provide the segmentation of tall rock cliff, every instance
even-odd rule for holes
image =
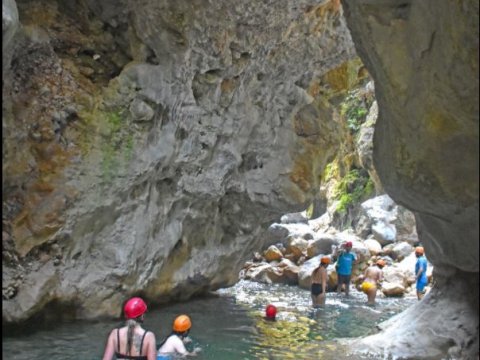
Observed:
[[[447,352],[455,358],[469,359],[478,358],[479,248],[479,57],[479,3],[474,1],[375,1],[347,0],[343,2],[347,20],[359,54],[374,78],[379,111],[374,138],[374,162],[385,190],[398,203],[415,212],[418,233],[430,261],[434,264],[436,284],[431,294],[415,307],[386,324],[385,332],[363,340],[358,346],[380,352],[390,352],[405,358],[441,358]]]
[[[122,300],[135,293],[145,296],[150,303],[161,303],[233,284],[245,260],[264,244],[266,227],[283,213],[305,209],[318,195],[322,171],[338,150],[344,129],[330,100],[364,74],[359,63],[338,1],[240,1],[174,0],[90,1],[18,0],[19,22],[5,28],[4,10],[4,38],[16,37],[6,45],[13,55],[7,71],[13,80],[2,89],[10,104],[3,115],[4,139],[3,321],[12,322],[23,321],[51,306],[64,306],[64,313],[79,318],[118,314]],[[7,3],[14,15],[15,2]]]

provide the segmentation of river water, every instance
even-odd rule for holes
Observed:
[[[219,290],[211,296],[199,298],[183,303],[173,304],[150,310],[147,314],[144,327],[154,332],[159,342],[170,333],[173,320],[179,314],[186,313],[191,317],[193,325],[189,335],[193,341],[189,346],[202,347],[202,352],[194,359],[226,360],[315,359],[363,359],[358,356],[349,355],[349,350],[340,345],[337,339],[365,336],[377,332],[376,325],[415,303],[415,298],[378,298],[375,307],[366,306],[366,296],[352,289],[349,298],[328,292],[325,309],[312,309],[309,291],[286,285],[268,285],[242,280],[233,287]],[[2,334],[2,354],[5,359],[33,360],[101,359],[107,335],[112,328],[122,325],[118,320],[100,321],[78,321],[56,324],[47,328],[43,325],[32,325],[26,335]],[[267,303],[274,303],[279,309],[276,322],[268,322],[263,319],[263,311]]]

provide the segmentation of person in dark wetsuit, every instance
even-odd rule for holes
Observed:
[[[144,301],[138,297],[134,297],[127,301],[124,307],[124,313],[127,320],[126,326],[112,330],[108,338],[103,357],[103,360],[110,360],[114,359],[114,354],[117,360],[123,359],[128,360],[156,360],[156,343],[155,336],[152,332],[145,330],[141,327],[147,307]]]
[[[313,270],[311,277],[311,290],[312,304],[314,307],[323,306],[325,305],[326,297],[327,280],[328,278],[327,267],[330,263],[330,258],[326,256],[321,258],[319,266]]]

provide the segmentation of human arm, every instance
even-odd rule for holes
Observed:
[[[333,261],[337,261],[339,256],[341,256],[343,252],[342,248],[339,246],[334,246],[333,248],[332,255],[332,259]]]
[[[383,271],[381,270],[380,269],[379,274],[377,280],[377,284],[380,285],[381,285],[381,284],[383,281]]]
[[[367,267],[363,273],[364,274],[360,274],[358,277],[358,279],[362,281],[366,279],[367,277],[368,279],[368,272],[370,268],[371,267]]]
[[[103,360],[112,360],[115,352],[115,341],[114,330],[112,330],[107,340],[106,346],[104,351]]]
[[[354,265],[358,263],[358,259],[359,259],[356,254],[352,252],[351,254],[353,255],[353,259],[352,264]]]
[[[324,268],[320,271],[322,271],[322,288],[324,293],[326,293],[327,285],[328,274],[326,268]]]
[[[156,360],[157,358],[156,341],[154,333],[150,332],[149,332],[145,335],[146,345],[146,351],[147,359],[150,360]]]
[[[168,349],[168,353],[173,352],[184,356],[189,354],[182,340],[179,336],[171,336],[168,340]]]
[[[193,356],[197,355],[197,353],[201,351],[201,348],[197,347],[191,352],[189,352],[186,348],[184,344],[185,344],[185,340],[187,340],[186,342],[190,342],[192,340],[188,338],[188,337],[184,339],[180,339],[178,336],[174,341],[173,346],[174,348],[176,353],[180,354],[183,356]]]

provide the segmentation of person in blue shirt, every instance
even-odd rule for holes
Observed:
[[[419,246],[415,248],[415,254],[417,258],[417,261],[415,265],[416,290],[418,300],[421,300],[425,294],[426,290],[425,288],[428,282],[427,275],[427,261],[424,255],[424,248]]]
[[[339,294],[341,293],[342,285],[345,284],[345,295],[349,297],[349,290],[352,272],[352,268],[356,261],[356,257],[354,253],[351,252],[352,246],[352,241],[347,241],[344,245],[344,250],[340,251],[337,261],[336,268],[338,281],[337,282],[337,293]]]

